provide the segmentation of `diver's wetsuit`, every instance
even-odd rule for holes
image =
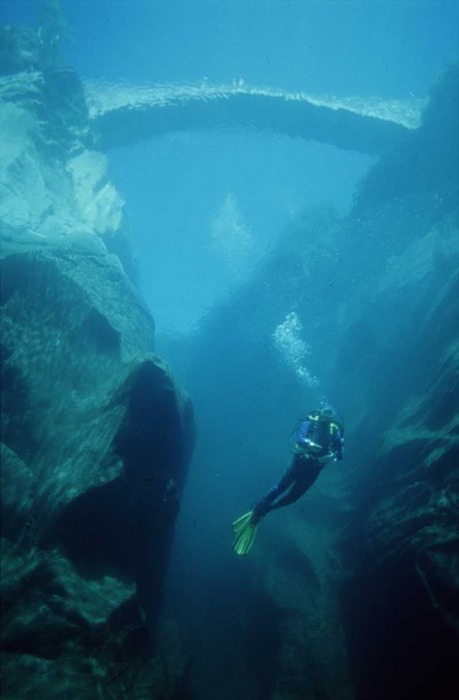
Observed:
[[[295,436],[295,452],[285,472],[281,478],[255,506],[251,520],[253,524],[257,523],[260,519],[270,511],[291,504],[300,498],[313,484],[327,461],[341,460],[343,440],[341,432],[338,428],[330,442],[327,424],[327,435],[321,435],[311,420],[307,419],[301,422]],[[308,447],[307,440],[313,435],[316,442],[323,447],[317,455],[312,455]],[[286,491],[285,495],[280,496]]]

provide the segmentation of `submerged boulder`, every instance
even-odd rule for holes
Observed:
[[[134,267],[126,242],[122,201],[109,180],[105,156],[96,152],[79,81],[73,72],[47,55],[46,66],[37,59],[40,42],[10,31],[11,60],[0,82],[2,133],[6,136],[0,171],[1,292],[2,469],[1,474],[2,554],[2,664],[4,697],[38,698],[67,697],[76,698],[124,697],[126,692],[151,692],[151,648],[174,525],[193,444],[193,415],[190,399],[177,385],[169,368],[154,352],[154,322],[132,279]]]

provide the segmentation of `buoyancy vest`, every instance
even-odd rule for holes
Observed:
[[[291,445],[291,451],[297,454],[306,454],[309,452],[312,457],[319,458],[337,452],[340,448],[342,441],[342,427],[333,421],[322,417],[317,411],[301,418],[292,434]],[[298,434],[302,425],[305,421],[309,421],[309,430],[307,435],[307,439],[309,446],[298,443]]]

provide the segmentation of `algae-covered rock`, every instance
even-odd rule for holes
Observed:
[[[10,653],[38,654],[41,638],[48,639],[46,657],[61,658],[78,619],[77,629],[89,608],[93,624],[105,624],[113,611],[132,597],[135,585],[139,601],[151,625],[155,617],[174,524],[192,442],[192,415],[188,398],[179,389],[165,364],[146,349],[153,344],[153,323],[120,265],[114,265],[110,256],[97,260],[98,277],[94,276],[94,259],[69,258],[35,252],[9,255],[2,260],[3,422],[2,470],[3,534],[12,546],[3,549],[6,588],[17,593],[8,598],[10,624],[5,626],[4,648]],[[48,610],[48,598],[55,582],[60,591],[65,578],[66,594]],[[27,603],[31,588],[37,589],[45,607],[37,617],[32,601]],[[114,600],[112,608],[102,601]]]

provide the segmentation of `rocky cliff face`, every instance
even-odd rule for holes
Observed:
[[[459,466],[459,352],[457,326],[459,287],[459,226],[457,205],[459,121],[458,109],[459,74],[452,68],[434,90],[420,130],[402,149],[377,165],[364,184],[356,214],[363,217],[363,229],[380,239],[397,234],[379,263],[368,263],[379,271],[366,286],[368,299],[358,305],[357,318],[341,337],[332,374],[349,396],[346,402],[351,415],[358,417],[353,428],[357,442],[352,454],[356,472],[349,478],[350,501],[355,509],[342,550],[353,573],[343,586],[343,605],[358,697],[392,698],[450,696],[459,690],[455,669],[459,659],[459,532],[458,528]],[[385,189],[380,175],[394,173]]]
[[[387,700],[455,695],[459,689],[456,671],[459,658],[459,572],[458,489],[459,353],[457,327],[459,290],[458,157],[458,72],[453,68],[434,90],[420,129],[377,165],[362,184],[354,211],[343,221],[326,212],[317,212],[291,228],[250,289],[211,317],[201,335],[186,351],[193,372],[190,385],[204,423],[212,426],[212,455],[223,445],[229,464],[240,465],[238,489],[247,491],[248,502],[270,484],[254,484],[249,474],[261,464],[275,481],[282,463],[270,471],[281,440],[287,437],[299,405],[307,411],[317,389],[301,386],[292,371],[321,380],[318,388],[344,412],[346,426],[346,454],[340,468],[328,468],[301,504],[288,510],[263,522],[251,559],[255,565],[249,579],[270,620],[265,646],[260,643],[248,673],[256,687],[264,683],[264,698],[349,698]],[[298,345],[299,337],[290,344],[290,366],[281,371],[272,331],[293,311],[303,323],[303,338],[311,344],[310,358]],[[237,631],[239,639],[251,636],[256,606],[242,597],[239,604],[246,616]],[[212,367],[214,389],[199,382]],[[211,407],[219,403],[219,422],[213,420]],[[272,673],[267,677],[262,659],[268,659]],[[237,452],[236,441],[244,434],[243,449]]]
[[[343,547],[355,572],[343,587],[343,607],[347,618],[351,655],[360,697],[390,698],[435,697],[438,693],[447,695],[457,688],[456,666],[459,657],[458,618],[459,563],[458,498],[458,408],[459,402],[457,324],[459,230],[456,216],[447,215],[439,220],[432,230],[392,260],[375,296],[372,312],[385,318],[391,334],[377,344],[378,357],[366,378],[367,396],[359,398],[369,407],[355,427],[356,434],[362,436],[355,462],[357,469],[351,480],[351,500],[358,505]],[[350,378],[361,387],[362,369],[354,366]],[[364,326],[373,325],[368,315]]]
[[[105,156],[96,149],[79,80],[43,43],[40,34],[9,28],[2,30],[3,74],[0,80],[2,146],[0,180],[1,199],[2,419],[1,453],[2,595],[2,664],[4,697],[45,698],[67,696],[80,698],[120,697],[126,692],[148,692],[152,669],[146,663],[176,516],[193,442],[193,418],[190,400],[177,385],[168,367],[154,353],[154,323],[133,281],[133,267],[125,239],[122,201],[109,180]]]

